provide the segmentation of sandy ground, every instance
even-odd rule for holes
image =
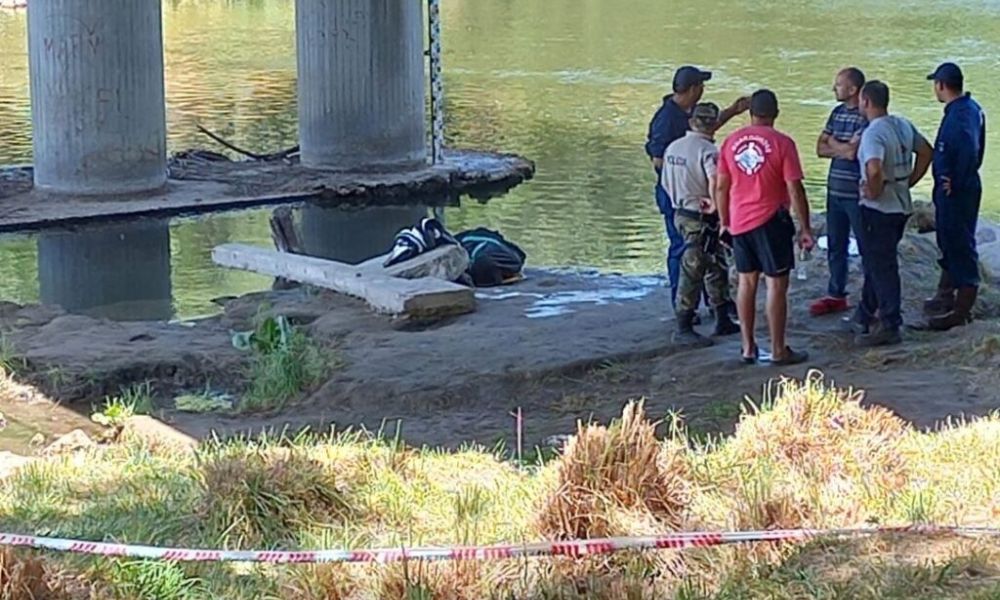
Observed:
[[[0,306],[0,323],[15,358],[27,361],[26,374],[54,398],[86,415],[104,395],[130,383],[151,381],[162,403],[162,417],[179,429],[198,437],[283,427],[398,429],[407,442],[454,447],[468,442],[513,444],[516,432],[512,413],[520,408],[524,416],[524,444],[530,448],[553,436],[572,433],[578,420],[613,418],[628,399],[644,397],[654,417],[680,411],[698,431],[723,431],[732,426],[746,397],[759,399],[766,383],[783,375],[801,377],[814,368],[840,384],[865,390],[867,401],[887,406],[920,427],[930,427],[948,417],[984,414],[1000,407],[1000,324],[994,291],[985,289],[976,324],[948,334],[907,331],[903,346],[861,351],[843,329],[840,315],[810,318],[806,305],[825,290],[826,272],[823,257],[812,261],[808,281],[792,281],[790,343],[811,353],[809,364],[787,369],[738,365],[739,338],[727,338],[708,349],[686,350],[672,345],[673,323],[663,279],[656,277],[630,277],[574,271],[529,271],[527,280],[514,286],[480,291],[477,312],[433,325],[395,321],[372,314],[361,303],[330,293],[301,289],[264,293],[226,301],[224,315],[192,324],[116,323],[67,314],[49,307]],[[192,415],[170,411],[172,395],[211,388],[238,392],[244,356],[230,346],[230,331],[245,329],[265,301],[272,312],[287,315],[323,345],[334,349],[343,366],[323,385],[282,414],[262,416]],[[912,324],[920,319],[920,303],[936,283],[935,249],[929,236],[909,235],[902,248],[905,318]],[[859,290],[859,264],[854,261],[851,290]],[[18,417],[18,406],[0,403],[0,411]],[[760,319],[760,341],[766,344],[766,324]]]

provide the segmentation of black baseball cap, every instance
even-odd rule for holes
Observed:
[[[712,77],[711,71],[704,71],[696,67],[687,65],[689,66],[683,66],[676,70],[673,80],[673,90],[676,92],[682,92],[696,85],[709,81]]]
[[[776,118],[779,112],[777,96],[770,90],[764,88],[753,93],[750,100],[750,115],[765,118]]]
[[[954,63],[946,62],[938,66],[936,70],[927,76],[927,80],[932,81],[950,84],[962,84],[964,81],[964,76],[959,66]]]

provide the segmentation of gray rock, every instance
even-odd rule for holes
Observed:
[[[35,461],[35,458],[18,455],[10,452],[0,452],[0,481],[15,473],[19,469]]]
[[[571,440],[572,436],[567,434],[559,434],[557,435],[553,435],[546,438],[543,443],[544,446],[558,450],[562,450],[566,445]]]
[[[147,416],[133,416],[125,421],[121,434],[121,439],[141,440],[153,448],[164,448],[183,451],[193,451],[199,443],[195,439],[154,418]]]
[[[94,447],[96,444],[82,429],[77,429],[59,438],[42,451],[42,455],[51,456],[70,453]]]

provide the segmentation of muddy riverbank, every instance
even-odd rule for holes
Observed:
[[[525,416],[525,442],[530,446],[572,430],[578,419],[610,419],[629,398],[645,397],[652,415],[683,410],[697,427],[715,430],[730,427],[745,396],[758,397],[767,380],[784,375],[803,376],[808,369],[819,369],[840,383],[868,390],[868,401],[885,405],[922,427],[947,417],[988,413],[1000,405],[1000,389],[992,384],[1000,358],[998,303],[992,288],[984,289],[977,323],[948,335],[908,331],[904,346],[868,351],[855,349],[838,316],[810,318],[807,303],[823,291],[827,272],[821,259],[812,261],[809,280],[792,282],[791,341],[813,355],[807,365],[791,369],[737,366],[738,340],[730,337],[705,350],[680,350],[671,344],[673,324],[663,278],[622,276],[592,272],[531,270],[518,285],[479,291],[477,312],[434,324],[398,322],[371,313],[361,302],[323,291],[301,288],[220,300],[222,315],[190,323],[117,322],[70,314],[52,307],[1,305],[0,312],[7,362],[50,397],[86,416],[96,402],[130,384],[151,383],[158,416],[194,437],[285,427],[396,429],[410,443],[455,446],[468,442],[512,442],[515,432],[511,413],[520,408]],[[230,415],[181,413],[174,408],[174,397],[208,389],[238,397],[245,383],[248,355],[232,346],[232,332],[252,329],[254,321],[267,314],[285,316],[337,363],[320,384],[301,394],[292,407],[276,413]],[[920,303],[936,282],[935,250],[931,236],[910,234],[902,246],[906,320],[919,321]],[[984,255],[997,243],[991,229],[983,231]],[[852,290],[860,289],[859,262],[852,263]],[[0,407],[0,411],[16,415],[16,407]]]

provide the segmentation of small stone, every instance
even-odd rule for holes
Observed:
[[[93,447],[97,444],[81,429],[77,429],[59,438],[42,451],[42,454],[48,456],[70,453]]]
[[[175,450],[192,451],[197,447],[198,441],[190,436],[152,417],[146,416],[134,416],[125,420],[119,440],[132,439],[140,440],[152,447],[163,447]]]
[[[46,436],[42,433],[38,432],[32,437],[29,442],[29,446],[34,447],[41,447],[45,445],[46,440]]]
[[[543,446],[561,450],[566,446],[572,437],[571,435],[563,434],[548,436],[543,442]]]
[[[0,481],[11,475],[19,469],[29,464],[35,460],[34,458],[19,455],[9,452],[0,452]]]

